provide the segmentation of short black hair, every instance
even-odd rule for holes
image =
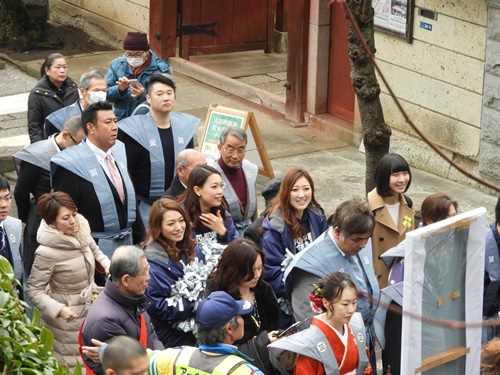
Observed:
[[[161,83],[171,87],[173,88],[175,94],[176,88],[176,87],[174,79],[170,74],[164,73],[154,73],[149,80],[146,85],[146,89],[148,94],[151,94],[152,86],[157,83]]]
[[[382,197],[388,197],[392,196],[389,186],[390,178],[393,173],[402,172],[408,172],[410,179],[406,187],[405,192],[407,191],[411,184],[412,177],[410,168],[408,163],[401,155],[393,153],[385,155],[379,162],[376,169],[375,174],[375,181],[378,194]]]
[[[4,178],[1,174],[0,177],[0,190],[4,190],[7,189],[10,193],[10,185],[6,178]]]
[[[87,126],[88,123],[91,123],[96,126],[97,114],[98,111],[109,110],[113,109],[112,103],[107,101],[99,101],[90,105],[83,111],[82,116],[82,122],[85,135],[88,135],[88,131]]]
[[[498,225],[499,223],[500,225],[500,196],[497,202],[495,209],[495,219]]]

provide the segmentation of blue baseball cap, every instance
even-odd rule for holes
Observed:
[[[240,315],[244,315],[250,313],[254,310],[254,306],[251,302],[244,300],[236,300],[227,293],[223,291],[217,291],[212,293],[198,305],[196,316],[196,322],[199,328],[205,330],[215,328],[221,326],[226,323],[235,316]]]

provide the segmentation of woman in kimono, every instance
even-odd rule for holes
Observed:
[[[308,329],[277,341],[269,346],[271,353],[275,354],[282,350],[286,350],[298,354],[294,374],[299,375],[316,375],[337,374],[341,375],[372,374],[366,342],[365,330],[361,314],[356,312],[357,289],[349,275],[342,272],[334,272],[325,276],[314,286],[314,290],[309,297],[314,311],[322,314],[312,317],[312,325]]]

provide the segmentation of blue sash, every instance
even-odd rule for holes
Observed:
[[[156,124],[152,116],[149,114],[129,117],[120,121],[118,125],[120,129],[137,142],[149,152],[151,169],[149,201],[153,201],[160,198],[168,187],[165,187],[165,162],[161,140]],[[200,120],[193,116],[182,113],[172,112],[170,116],[173,138],[175,160],[181,151],[185,149],[187,145],[194,135],[198,127]]]
[[[62,131],[63,126],[66,121],[71,117],[77,115],[81,115],[82,111],[79,100],[71,105],[62,108],[54,112],[47,116],[44,122],[44,138],[47,139],[50,132],[52,125],[58,131]]]
[[[127,211],[127,226],[125,230],[121,230],[112,191],[105,173],[98,161],[94,153],[84,141],[80,145],[68,148],[57,154],[51,160],[51,178],[53,179],[58,167],[62,167],[80,177],[92,183],[98,199],[103,217],[104,228],[104,232],[92,232],[92,237],[107,239],[123,238],[131,234],[131,227],[136,218],[136,202],[134,189],[127,171],[127,160],[125,154],[125,148],[123,142],[117,141],[115,145],[111,148],[111,152],[116,161],[125,187]]]

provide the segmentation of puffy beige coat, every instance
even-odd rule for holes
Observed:
[[[36,251],[34,262],[28,282],[27,294],[35,306],[40,310],[42,319],[45,324],[54,334],[54,344],[53,349],[56,356],[61,362],[73,369],[79,356],[78,345],[78,335],[81,324],[86,316],[91,303],[91,298],[94,293],[99,293],[102,288],[98,287],[94,282],[95,260],[97,260],[108,273],[110,261],[99,249],[96,243],[91,237],[89,223],[83,216],[78,215],[79,225],[79,232],[74,236],[69,236],[48,225],[43,219],[37,233],[37,240],[40,245]],[[80,316],[76,319],[69,322],[58,316],[60,311],[64,306],[68,306]]]
[[[382,197],[380,196],[375,187],[368,195],[368,201],[370,209],[374,214],[376,223],[372,237],[372,245],[373,263],[375,271],[379,284],[380,290],[387,286],[389,272],[383,261],[379,258],[381,254],[400,243],[405,238],[406,233],[414,229],[414,218],[415,214],[414,210],[409,207],[403,194],[400,194],[399,201],[399,223],[394,223]],[[405,216],[411,220],[404,220]]]

